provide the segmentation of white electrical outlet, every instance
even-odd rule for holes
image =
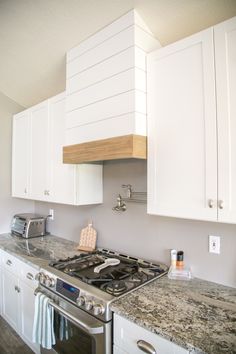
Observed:
[[[220,254],[220,236],[217,236],[209,235],[209,252],[212,253]]]
[[[49,213],[50,217],[49,215],[48,219],[53,220],[54,220],[54,209],[49,209]]]

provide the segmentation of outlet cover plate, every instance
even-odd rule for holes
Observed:
[[[220,254],[220,236],[209,235],[209,253],[211,253]]]

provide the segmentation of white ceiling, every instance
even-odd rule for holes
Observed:
[[[73,47],[98,30],[135,7],[163,46],[236,15],[236,0],[0,0],[0,91],[24,107],[28,107],[60,92],[65,89],[65,54],[67,50]]]

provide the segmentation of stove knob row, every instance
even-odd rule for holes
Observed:
[[[93,310],[93,312],[95,315],[96,316],[103,314],[105,311],[105,309],[103,305],[98,303],[94,303],[94,301],[90,299],[87,299],[86,296],[82,295],[83,296],[78,297],[76,301],[79,307],[80,306],[84,306],[87,311]]]

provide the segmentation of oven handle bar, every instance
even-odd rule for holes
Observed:
[[[74,316],[70,314],[65,310],[61,307],[52,301],[49,301],[49,305],[51,306],[65,316],[67,319],[72,321],[73,322],[83,330],[90,334],[101,334],[105,331],[104,330],[103,326],[95,327],[91,327],[87,325]]]
[[[69,320],[86,332],[86,333],[94,335],[104,333],[104,328],[103,326],[95,327],[91,327],[87,325],[76,317],[69,313],[64,309],[49,298],[50,299],[48,303],[51,306],[63,315]],[[36,288],[34,292],[35,297],[36,296],[38,292],[42,292],[41,289],[37,288]]]

